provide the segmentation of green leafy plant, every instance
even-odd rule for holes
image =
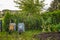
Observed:
[[[4,22],[4,27],[5,31],[8,31],[10,21],[11,17],[10,11],[6,10],[8,11],[5,11]]]

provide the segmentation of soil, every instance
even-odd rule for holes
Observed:
[[[38,38],[40,40],[49,40],[47,39],[52,40],[60,40],[60,32],[50,32],[46,33],[41,33],[37,35],[34,35],[34,38]]]

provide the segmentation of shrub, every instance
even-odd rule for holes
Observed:
[[[11,17],[11,15],[9,11],[7,11],[5,12],[4,21],[4,27],[5,31],[8,31],[10,21]]]
[[[59,24],[53,25],[51,25],[51,27],[52,31],[56,32],[60,32],[60,22]]]

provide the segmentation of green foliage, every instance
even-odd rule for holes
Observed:
[[[60,23],[60,10],[57,10],[57,11],[44,13],[45,14],[41,14],[41,18],[43,31],[47,31],[45,30],[51,31],[51,26],[52,24],[55,25]]]
[[[57,30],[58,32],[59,30],[58,31],[59,28],[60,27],[56,27],[59,25],[60,21],[60,10],[59,10],[52,12],[48,12],[41,14],[36,14],[28,15],[28,13],[19,13],[11,15],[10,12],[11,11],[7,11],[5,12],[4,23],[4,29],[7,30],[8,30],[9,25],[11,18],[18,26],[18,23],[22,23],[22,21],[25,25],[26,30],[33,29],[31,30],[36,29],[38,29],[44,31],[48,31],[49,32]],[[53,25],[52,26],[52,24],[53,24]],[[57,24],[58,24],[58,25],[57,26]],[[52,29],[53,29],[53,30],[52,31]]]
[[[41,0],[43,1],[35,0],[18,0],[14,2],[16,3],[20,6],[17,6],[20,10],[21,8],[20,13],[17,20],[19,21],[17,22],[24,22],[26,27],[26,29],[36,29],[40,28],[41,23],[39,22],[41,22],[40,19],[40,14],[42,7],[43,9],[44,3],[43,2],[45,1]]]
[[[38,0],[18,0],[14,2],[16,3],[20,6],[16,6],[20,9],[22,10],[19,10],[23,13],[33,14],[34,13],[40,13],[40,12],[43,7],[43,1],[38,2],[40,1]]]
[[[21,13],[17,15],[15,13],[15,16],[17,24],[23,22],[25,23],[25,26],[26,30],[31,29],[38,29],[39,26],[40,28],[41,23],[40,25],[41,21],[40,23],[40,14],[38,15],[39,14],[27,15],[23,13],[24,14]]]
[[[50,32],[51,30],[52,23],[54,25],[55,25],[60,23],[60,10],[56,10],[58,11],[44,13],[45,14],[36,14],[28,15],[25,13],[21,13],[15,14],[13,19],[15,19],[17,24],[23,22],[25,23],[25,26],[26,30],[33,29],[37,29],[46,31]]]
[[[48,10],[51,12],[55,11],[56,10],[60,10],[60,0],[53,0],[51,4],[51,6]]]
[[[5,13],[4,20],[4,27],[5,31],[8,31],[10,21],[11,17],[10,11],[6,11]]]
[[[0,39],[3,40],[37,40],[37,38],[33,38],[35,34],[36,35],[40,33],[40,30],[29,30],[27,31],[26,31],[20,35],[16,32],[13,32],[11,35],[6,32],[1,32],[0,35]]]
[[[60,10],[57,10],[57,11],[45,13],[46,14],[42,14],[43,16],[43,18],[44,16],[46,20],[46,17],[49,18],[51,18],[51,24],[58,24],[60,21]]]
[[[53,25],[51,26],[51,30],[55,32],[58,32],[56,31],[60,32],[60,22],[59,24]]]

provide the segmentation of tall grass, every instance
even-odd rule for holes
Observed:
[[[34,38],[33,39],[34,35],[35,35],[41,32],[39,31],[41,30],[31,30],[27,31],[23,32],[25,33],[19,34],[18,32],[14,32],[10,34],[9,34],[6,32],[1,32],[0,35],[0,40],[38,40]]]

